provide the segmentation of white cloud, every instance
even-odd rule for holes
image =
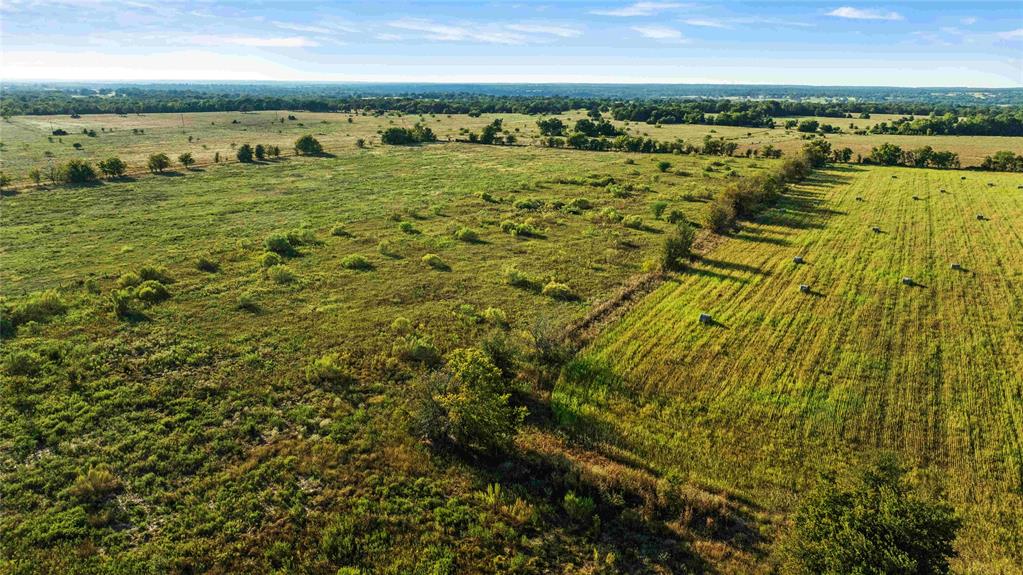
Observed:
[[[826,14],[830,16],[852,19],[871,20],[902,20],[903,18],[899,13],[892,11],[885,11],[873,9],[862,9],[845,6],[837,8]]]
[[[700,27],[721,28],[730,28],[730,26],[722,21],[709,19],[701,19],[695,18],[693,19],[687,19],[683,21],[687,25]]]
[[[1004,40],[1023,40],[1023,28],[1019,28],[1014,30],[1003,32],[996,33],[996,36]]]
[[[390,27],[421,33],[428,39],[436,41],[461,42],[477,42],[512,45],[526,43],[528,38],[518,33],[504,31],[491,27],[463,26],[444,24],[422,19],[402,19],[387,23]]]
[[[976,17],[967,17],[960,20],[960,21],[963,25],[967,25],[967,26],[975,24],[978,20]]]
[[[686,4],[667,2],[637,2],[621,8],[602,10],[591,10],[591,14],[607,16],[627,17],[642,16],[649,16],[665,10],[681,8],[687,6]]]
[[[314,47],[320,44],[315,41],[301,36],[287,37],[262,37],[238,35],[198,35],[187,38],[192,44],[209,46],[224,45],[232,45],[252,47],[285,48],[293,48]]]
[[[273,25],[279,28],[284,29],[301,32],[324,34],[328,33],[332,30],[321,26],[315,26],[300,24],[278,21],[272,21]]]
[[[565,26],[538,24],[514,24],[506,26],[506,28],[513,31],[527,33],[544,34],[556,36],[564,38],[572,38],[582,35],[582,31],[578,29]]]
[[[681,43],[688,41],[683,36],[681,32],[675,29],[669,27],[656,25],[650,25],[648,26],[638,26],[632,27],[632,30],[647,38],[662,41]]]

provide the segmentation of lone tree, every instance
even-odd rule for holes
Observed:
[[[796,515],[792,537],[787,546],[789,563],[787,570],[792,573],[851,573],[944,574],[949,572],[948,558],[955,556],[953,544],[961,524],[952,507],[946,503],[924,499],[911,490],[905,478],[905,472],[891,456],[884,459],[860,472],[849,487],[841,487],[833,476],[825,477],[821,486],[810,496]]]
[[[254,151],[256,160],[262,161],[266,158],[267,152],[265,147],[261,144],[257,144]]]
[[[97,177],[95,170],[89,163],[78,159],[70,160],[60,168],[60,178],[63,182],[73,184],[81,184],[95,181]]]
[[[692,225],[687,222],[682,222],[677,227],[665,240],[662,248],[661,261],[661,269],[665,271],[680,271],[684,269],[688,260],[692,258],[692,248],[695,238],[695,230]]]
[[[98,166],[101,172],[108,178],[117,178],[123,176],[126,171],[126,165],[123,161],[116,157],[112,157],[98,162]]]
[[[297,155],[319,155],[323,153],[323,148],[319,141],[312,136],[307,134],[301,137],[295,142],[294,147]]]
[[[170,166],[171,162],[170,158],[165,153],[159,153],[157,154],[153,154],[149,156],[147,164],[148,169],[153,173],[161,173]]]
[[[190,152],[186,152],[178,155],[178,160],[182,166],[188,169],[196,162]]]
[[[236,156],[239,162],[245,163],[249,163],[253,162],[254,153],[252,147],[248,144],[242,144],[237,151]]]

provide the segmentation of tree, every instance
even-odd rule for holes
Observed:
[[[260,161],[262,161],[266,158],[267,152],[265,147],[261,144],[256,144],[254,152],[255,158]]]
[[[944,502],[925,499],[909,487],[904,471],[892,457],[884,457],[877,463],[859,472],[848,487],[840,486],[833,475],[824,477],[819,487],[810,495],[796,515],[791,539],[786,546],[789,561],[788,570],[793,573],[942,574],[949,572],[948,558],[956,556],[953,544],[961,524],[952,507]]]
[[[417,394],[412,410],[412,426],[415,433],[437,445],[450,444],[459,448],[483,454],[493,454],[509,449],[526,413],[525,407],[510,406],[510,398],[500,370],[486,353],[477,349],[457,349],[449,354],[444,369],[424,377],[417,386]]]
[[[170,166],[171,162],[169,157],[163,153],[159,153],[157,154],[153,154],[149,156],[147,164],[148,169],[153,173],[161,173]]]
[[[831,158],[831,143],[822,139],[816,139],[805,144],[803,148],[803,155],[812,168],[823,167]]]
[[[797,129],[800,132],[808,133],[812,133],[816,132],[819,126],[819,122],[815,120],[807,119],[799,122]]]
[[[186,152],[178,155],[178,160],[182,166],[188,169],[195,163],[195,161],[191,153]]]
[[[886,142],[880,146],[872,148],[869,160],[873,163],[889,166],[902,164],[904,157],[904,153],[900,146]]]
[[[319,141],[311,135],[302,135],[295,143],[294,148],[297,155],[319,155],[323,154],[323,148]]]
[[[1,190],[9,185],[12,179],[4,173],[0,171],[0,190]]]
[[[126,171],[126,165],[123,161],[116,157],[112,157],[98,162],[98,166],[101,172],[108,178],[115,178],[123,176]]]
[[[33,181],[34,184],[39,185],[42,179],[42,172],[37,168],[32,168],[28,173],[29,178]]]
[[[60,168],[60,180],[66,183],[75,184],[82,184],[95,181],[97,177],[95,170],[89,163],[78,159],[70,160]]]
[[[695,229],[687,222],[682,222],[665,240],[662,249],[660,266],[663,271],[679,271],[685,268],[686,263],[692,256],[692,248],[695,238]]]
[[[248,144],[242,144],[237,151],[236,156],[239,162],[245,163],[249,163],[253,162],[253,158],[254,154],[252,147]]]
[[[560,136],[564,134],[565,126],[563,122],[557,117],[538,119],[537,125],[542,136]]]

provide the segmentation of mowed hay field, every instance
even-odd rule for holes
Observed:
[[[717,247],[688,271],[656,290],[580,355],[580,377],[563,377],[552,398],[561,419],[614,452],[647,462],[659,472],[735,491],[762,505],[764,522],[777,521],[777,511],[791,511],[822,471],[853,463],[887,449],[901,454],[927,489],[946,493],[965,519],[956,568],[965,573],[1017,573],[1023,563],[1023,193],[1020,176],[911,169],[843,167],[819,172],[759,219]],[[698,314],[712,313],[714,325],[700,325]],[[810,285],[810,294],[799,293],[799,284]],[[902,285],[902,277],[913,278],[914,286]],[[795,256],[805,257],[804,265],[792,263]]]

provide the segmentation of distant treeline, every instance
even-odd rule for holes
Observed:
[[[960,106],[927,102],[881,102],[869,103],[856,101],[826,102],[787,100],[683,99],[658,99],[630,100],[558,96],[500,96],[470,93],[430,94],[385,96],[348,93],[333,95],[325,88],[309,91],[232,92],[136,86],[91,90],[82,88],[48,89],[20,86],[13,89],[5,88],[0,110],[4,115],[169,113],[300,109],[315,112],[339,112],[370,111],[374,113],[399,112],[405,114],[483,114],[487,113],[558,114],[571,110],[583,109],[610,114],[614,119],[653,124],[703,124],[754,127],[774,127],[776,117],[811,116],[842,118],[865,118],[877,113],[910,115],[914,118],[879,124],[872,130],[886,134],[929,134],[1023,136],[1023,107]]]

